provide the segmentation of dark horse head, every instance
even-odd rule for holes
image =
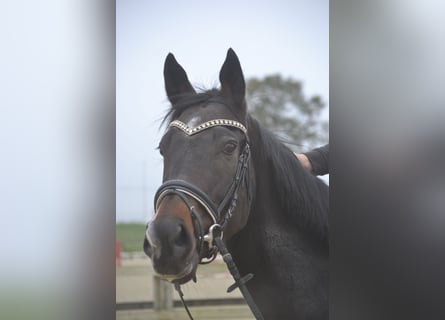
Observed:
[[[278,319],[327,319],[328,271],[328,246],[327,241],[328,219],[328,189],[325,184],[302,168],[292,151],[266,130],[248,114],[245,99],[245,81],[239,61],[233,50],[229,49],[219,75],[221,87],[196,94],[184,70],[177,62],[172,54],[167,55],[164,68],[165,87],[172,106],[166,118],[168,127],[159,145],[159,149],[164,158],[163,183],[155,195],[155,216],[147,226],[144,242],[144,252],[152,259],[154,270],[160,277],[172,282],[182,284],[194,278],[198,265],[215,256],[217,251],[212,244],[211,231],[215,225],[222,227],[224,240],[242,274],[253,273],[255,277],[246,284],[265,318]]]

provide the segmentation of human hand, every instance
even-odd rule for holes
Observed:
[[[304,154],[298,153],[300,154],[295,154],[298,159],[304,168],[309,171],[312,172],[313,168],[312,169],[312,165],[307,156]]]

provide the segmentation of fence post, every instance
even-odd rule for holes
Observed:
[[[157,276],[153,274],[153,287],[154,309],[159,311],[160,310],[169,310],[173,308],[173,295],[172,284],[166,281],[162,280]]]

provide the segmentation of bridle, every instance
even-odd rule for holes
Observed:
[[[201,264],[209,263],[216,257],[217,251],[213,242],[211,229],[218,225],[224,230],[232,215],[236,207],[238,198],[238,191],[243,182],[248,190],[248,183],[247,174],[250,155],[250,149],[247,134],[247,130],[245,126],[239,122],[233,120],[223,119],[217,119],[205,122],[193,128],[189,127],[182,122],[177,120],[173,121],[169,124],[169,128],[178,128],[189,136],[199,133],[207,129],[218,126],[224,126],[237,128],[242,131],[245,136],[246,141],[244,148],[239,157],[234,177],[225,194],[222,200],[219,204],[214,203],[207,195],[207,194],[195,185],[183,180],[167,180],[160,186],[155,195],[154,204],[156,213],[165,196],[173,194],[179,196],[189,209],[193,222],[198,245],[198,250]],[[205,210],[212,220],[212,224],[207,232],[203,233],[202,220],[196,212],[196,210],[187,197],[190,197],[197,201]],[[209,255],[203,255],[204,242],[208,243]],[[213,259],[209,261],[203,261],[204,258],[209,258],[213,256]]]
[[[228,267],[236,282],[226,290],[230,292],[238,287],[242,293],[253,313],[257,319],[263,319],[262,315],[244,284],[254,276],[250,273],[243,277],[241,277],[235,264],[222,239],[224,230],[232,215],[237,205],[239,187],[245,182],[248,197],[250,196],[247,173],[250,156],[250,149],[248,136],[246,127],[238,121],[225,119],[215,119],[203,123],[195,127],[190,127],[184,123],[178,120],[174,120],[169,124],[168,128],[177,128],[189,136],[199,133],[207,129],[218,126],[232,127],[237,128],[243,132],[246,141],[242,152],[239,157],[234,177],[231,183],[228,187],[224,197],[219,204],[214,203],[205,192],[196,186],[184,180],[168,180],[163,183],[156,192],[154,201],[155,211],[155,217],[162,200],[168,195],[177,195],[187,206],[191,214],[197,240],[197,248],[200,260],[199,263],[204,264],[212,262],[219,251]],[[197,201],[205,210],[212,220],[212,224],[206,232],[204,232],[201,219],[197,213],[195,208],[188,198],[190,197]],[[193,319],[183,298],[183,294],[178,283],[176,282],[175,287],[190,318]],[[204,254],[204,243],[208,243],[208,254]],[[207,262],[202,259],[209,259]]]

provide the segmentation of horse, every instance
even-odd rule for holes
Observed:
[[[328,319],[328,268],[329,256],[328,233],[329,192],[326,184],[302,167],[295,155],[281,140],[266,129],[248,113],[246,99],[246,85],[240,62],[235,52],[230,47],[219,73],[221,87],[200,92],[196,92],[188,79],[186,72],[170,52],[166,58],[164,66],[164,77],[166,93],[171,106],[164,120],[168,124],[158,148],[164,160],[163,182],[155,197],[155,215],[147,225],[143,246],[146,254],[151,258],[155,273],[162,278],[175,284],[182,284],[195,279],[198,265],[214,258],[218,250],[212,242],[211,230],[215,225],[221,226],[222,238],[241,274],[253,273],[254,277],[245,284],[264,319]]]

